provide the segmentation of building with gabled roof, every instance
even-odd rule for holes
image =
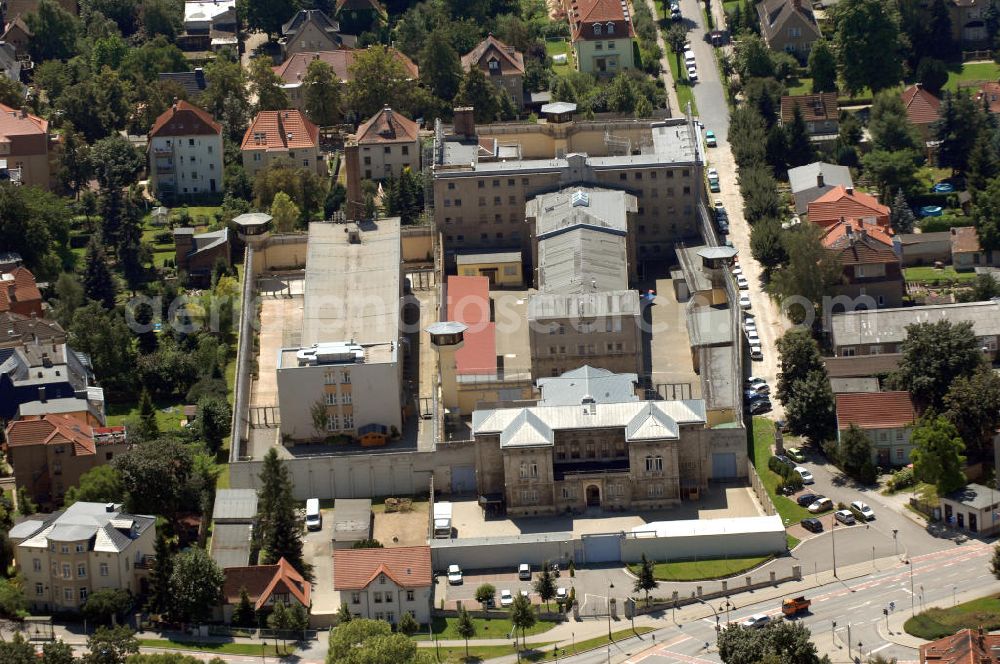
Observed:
[[[281,602],[287,607],[297,604],[309,610],[312,603],[312,584],[301,575],[284,557],[275,564],[224,568],[222,615],[224,621],[229,622],[244,589],[257,612],[268,612],[277,602]]]
[[[620,71],[635,67],[633,48],[634,29],[627,0],[564,0],[571,33],[571,37],[577,69],[598,76],[613,76]]]
[[[24,578],[25,593],[30,609],[37,613],[79,612],[91,594],[99,590],[120,589],[135,595],[147,591],[148,576],[155,554],[155,517],[122,512],[122,506],[111,503],[77,502],[61,512],[37,515],[14,526],[9,533],[18,567]]]
[[[67,344],[31,340],[16,347],[0,349],[0,419],[9,420],[19,417],[40,416],[48,414],[75,414],[90,425],[103,426],[105,418],[103,389],[94,385],[95,379],[89,356],[71,349]]]
[[[291,166],[311,169],[321,176],[326,175],[326,163],[320,152],[319,135],[319,128],[298,109],[288,109],[277,111],[260,111],[245,132],[241,147],[243,166],[251,180],[261,170],[278,160],[289,162]]]
[[[8,311],[0,313],[0,349],[12,349],[31,342],[36,342],[46,344],[60,344],[66,342],[66,332],[57,322],[34,316],[26,316]]]
[[[940,119],[941,109],[941,100],[926,90],[919,82],[905,88],[900,95],[910,123],[919,130],[925,143],[934,139],[933,125]]]
[[[806,131],[809,136],[815,139],[835,138],[839,131],[839,112],[836,93],[817,93],[819,94],[787,95],[781,97],[780,106],[780,117],[782,125],[787,125],[793,122],[795,110],[798,109],[806,126]]]
[[[283,58],[288,58],[296,53],[333,50],[344,48],[353,48],[356,44],[356,37],[342,34],[340,24],[318,9],[301,9],[281,27],[282,37],[280,42]]]
[[[49,124],[47,120],[29,113],[24,108],[16,109],[0,103],[0,154],[3,158],[0,167],[8,170],[10,179],[17,181],[24,185],[37,186],[46,189],[51,187],[54,173],[50,163],[53,141],[49,131]]]
[[[333,589],[341,595],[338,604],[345,604],[353,617],[384,620],[395,626],[404,613],[410,613],[420,625],[429,623],[433,596],[433,574],[429,546],[401,547],[362,549],[335,549],[333,553],[333,566],[334,570]]]
[[[837,186],[807,205],[807,212],[809,221],[825,228],[833,225],[845,219],[850,220],[863,220],[884,228],[890,228],[890,208],[878,202],[877,198],[861,191],[857,191],[852,187]]]
[[[794,201],[796,214],[805,214],[808,208],[808,204],[834,188],[838,186],[846,187],[854,187],[849,167],[823,162],[814,162],[804,166],[788,169],[788,177]]]
[[[0,272],[0,313],[9,312],[22,315],[39,317],[43,315],[42,304],[42,297],[32,272],[23,266],[19,266],[8,272]]]
[[[1000,266],[1000,251],[992,250],[983,250],[979,241],[977,229],[973,226],[966,227],[951,227],[950,232],[951,258],[954,269],[960,271],[972,270],[978,267],[995,267]]]
[[[16,486],[24,489],[34,502],[43,506],[59,505],[69,488],[77,485],[81,476],[93,468],[110,462],[128,449],[125,427],[94,427],[70,415],[49,414],[36,419],[24,419],[13,422],[7,427],[7,460],[13,467]]]
[[[814,43],[823,37],[810,2],[801,0],[766,0],[756,5],[762,35],[770,50],[789,53],[795,56],[804,63]]]
[[[209,280],[216,264],[221,261],[227,266],[231,266],[231,255],[229,229],[223,228],[219,230],[196,234],[193,228],[188,227],[174,228],[173,235],[175,246],[175,264],[178,270],[185,272],[188,277],[204,281]]]
[[[274,67],[274,71],[283,81],[281,86],[288,96],[290,106],[305,111],[305,96],[303,83],[309,63],[315,60],[323,61],[332,68],[336,77],[343,83],[347,83],[354,79],[352,66],[358,55],[364,53],[366,49],[338,49],[322,51],[304,51],[289,55],[282,64]],[[419,68],[410,58],[395,48],[386,47],[387,52],[399,62],[406,74],[406,80],[416,80],[419,76]]]
[[[149,133],[149,147],[150,187],[154,195],[163,198],[174,199],[221,192],[223,184],[223,151],[222,126],[206,111],[186,101],[176,101],[154,121]]]
[[[909,464],[912,447],[910,436],[919,415],[910,393],[905,391],[843,393],[835,395],[837,419],[838,443],[846,430],[853,425],[861,429],[871,440],[873,447],[872,462],[881,467],[902,466]]]
[[[920,657],[920,664],[1000,664],[1000,635],[984,633],[983,628],[977,629],[962,629],[952,635],[922,644],[919,649]]]
[[[901,307],[905,289],[899,250],[891,229],[860,219],[845,219],[827,227],[820,242],[836,259],[842,270],[842,282],[834,287],[835,294],[854,298],[871,297],[877,307]]]
[[[398,178],[406,168],[413,172],[419,172],[421,167],[421,152],[419,138],[419,129],[418,124],[386,105],[385,107],[359,126],[352,139],[359,147],[360,170],[366,179],[382,180],[390,177]]]
[[[523,81],[525,72],[524,57],[522,53],[499,40],[491,33],[469,53],[462,56],[461,63],[464,71],[468,72],[473,67],[478,67],[490,82],[508,93],[517,108],[524,107],[524,98]]]

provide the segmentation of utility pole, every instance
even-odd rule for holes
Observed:
[[[833,573],[834,577],[837,578],[836,553],[835,544],[835,534],[837,526],[836,518],[835,517],[832,523],[831,534],[832,553]]]
[[[913,570],[914,562],[911,557],[909,560],[910,574],[911,598],[911,616],[915,614],[915,606],[914,583],[914,574]]]
[[[848,632],[848,638],[847,642],[848,646],[848,654],[850,658],[851,650],[851,646],[852,642],[851,637],[851,625],[849,622],[847,626]]]

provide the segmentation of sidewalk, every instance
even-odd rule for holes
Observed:
[[[911,616],[911,612],[904,610],[897,610],[889,616],[887,629],[885,621],[880,621],[877,625],[878,634],[886,640],[901,646],[917,649],[928,641],[904,632],[903,625]],[[978,588],[958,594],[951,601],[947,598],[928,603],[923,606],[923,610],[931,608],[948,608],[956,604],[960,604],[992,594],[1000,593],[1000,581],[995,581]]]
[[[656,0],[644,0],[652,15],[656,26],[657,42],[664,56],[660,59],[661,75],[664,82],[667,99],[668,110],[670,110],[672,117],[684,116],[684,109],[681,109],[675,88],[671,70],[667,58],[671,57],[671,52],[663,37],[663,32],[659,24]]]

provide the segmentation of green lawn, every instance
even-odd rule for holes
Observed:
[[[697,108],[693,93],[693,89],[691,84],[688,80],[686,70],[679,74],[677,67],[678,56],[672,52],[667,54],[667,58],[671,70],[680,107],[682,112],[684,112],[689,101],[691,104],[693,114],[697,114]]]
[[[975,272],[958,272],[951,266],[947,266],[941,269],[925,266],[921,267],[910,267],[904,269],[904,277],[906,281],[914,281],[926,283],[937,281],[971,282],[976,280]]]
[[[754,465],[778,513],[786,526],[796,523],[805,518],[815,516],[809,513],[807,509],[799,506],[795,501],[774,492],[781,478],[768,468],[768,461],[771,456],[770,446],[773,442],[774,428],[774,422],[764,417],[753,417],[754,448]]]
[[[262,652],[261,645],[252,643],[212,643],[177,641],[162,639],[139,639],[140,647],[151,648],[158,648],[170,650],[185,650],[238,655],[260,656]],[[291,654],[295,649],[292,645],[280,650],[272,643],[266,645],[266,653],[268,657],[273,657],[277,654],[283,656]]]
[[[568,55],[566,64],[557,64],[552,61],[552,72],[558,75],[564,75],[572,70],[572,61],[573,53],[568,42],[564,41],[545,41],[546,53],[551,62],[552,56],[562,54]]]
[[[678,582],[706,580],[724,578],[736,575],[747,570],[759,566],[774,556],[719,559],[710,559],[698,561],[685,561],[666,563],[655,563],[654,568],[654,575],[657,580]],[[633,574],[638,574],[640,565],[632,563],[629,567]]]
[[[183,400],[174,401],[154,400],[157,411],[157,423],[160,431],[174,431],[179,429],[183,418],[182,406],[184,405]],[[138,401],[126,403],[108,403],[107,408],[107,426],[121,426],[127,418],[138,417],[139,413]]]
[[[787,95],[801,95],[810,94],[812,90],[812,79],[808,78],[798,78],[796,79],[790,79],[787,83]]]
[[[476,639],[486,639],[507,638],[513,627],[510,618],[505,616],[489,619],[473,617],[473,622],[476,628]],[[435,617],[432,623],[433,634],[440,640],[462,639],[457,630],[458,617]],[[534,626],[526,631],[527,636],[544,633],[554,627],[559,623],[550,620],[538,620]],[[424,632],[413,635],[414,640],[429,640],[429,635]],[[478,608],[478,603],[472,602],[473,608]],[[554,601],[551,606],[555,607]]]
[[[994,81],[1000,78],[1000,65],[992,62],[981,62],[979,63],[966,63],[956,68],[949,73],[948,81],[943,88],[954,92],[958,87],[958,82],[987,81]]]
[[[934,640],[966,628],[976,629],[981,627],[989,632],[1000,628],[1000,596],[987,596],[949,608],[936,608],[927,610],[907,620],[904,625],[905,632],[923,639]]]
[[[789,551],[795,548],[801,541],[793,536],[786,533],[786,545]]]
[[[443,664],[471,664],[491,659],[513,655],[515,650],[510,646],[480,646],[470,645],[468,649],[469,656],[467,659],[465,646],[451,647],[437,646],[438,660]],[[555,660],[555,642],[528,644],[528,649],[520,651],[520,660],[534,662]],[[591,639],[560,645],[558,649],[558,657],[566,657],[605,646],[609,640],[607,635]],[[628,629],[612,632],[612,641],[618,641],[652,631],[652,627],[640,626],[634,629]],[[424,646],[429,649],[435,647],[428,643]]]

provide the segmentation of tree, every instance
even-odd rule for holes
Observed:
[[[151,40],[160,35],[172,41],[180,31],[182,26],[182,13],[177,5],[167,0],[143,0],[140,9],[140,18],[146,38]]]
[[[732,623],[720,632],[717,639],[718,653],[724,664],[770,664],[774,662],[801,664],[821,664],[826,658],[820,659],[815,646],[810,640],[811,635],[808,629],[799,622],[782,621],[760,630],[749,630]]]
[[[746,167],[741,167],[739,172],[740,178],[740,189],[744,199],[744,216],[749,224],[756,224],[760,219],[777,218],[781,216],[783,206],[777,191],[777,185],[770,168],[762,164]]]
[[[836,57],[828,41],[821,39],[814,43],[809,55],[808,63],[810,76],[812,80],[812,93],[837,92],[837,68]]]
[[[734,66],[741,80],[747,81],[753,78],[773,77],[775,73],[774,68],[774,62],[771,56],[771,52],[765,41],[758,34],[742,35],[735,55]]]
[[[460,611],[456,628],[457,634],[465,640],[466,650],[466,658],[469,658],[469,647],[468,642],[470,638],[474,638],[476,634],[476,626],[467,610],[463,607]]]
[[[148,514],[162,514],[171,518],[178,512],[192,475],[194,460],[189,448],[174,438],[160,438],[132,448],[124,454],[114,459],[112,463],[120,474],[126,495],[126,502],[131,513]]]
[[[148,603],[149,610],[156,613],[164,614],[169,610],[171,599],[170,581],[174,568],[173,563],[174,553],[170,541],[162,529],[157,534],[155,544],[155,562],[150,575],[150,595]]]
[[[976,195],[972,212],[973,221],[976,228],[980,246],[985,251],[1000,249],[1000,176],[989,181],[984,191]]]
[[[785,128],[789,159],[788,166],[793,167],[802,166],[813,162],[816,158],[816,150],[811,140],[799,106],[794,106],[792,121]]]
[[[200,622],[208,619],[213,609],[219,602],[222,596],[222,587],[224,580],[223,572],[205,550],[199,547],[194,547],[175,555],[169,586],[171,591],[169,614],[176,619],[185,622]]]
[[[283,557],[295,568],[308,577],[312,570],[304,563],[301,535],[302,526],[293,502],[291,481],[286,467],[278,457],[276,451],[272,449],[265,455],[260,475],[259,505],[262,558],[266,563],[275,563]]]
[[[836,29],[835,46],[845,87],[852,96],[867,85],[874,93],[895,86],[902,78],[902,67],[899,16],[894,4],[876,0],[846,0],[835,7],[834,18]]]
[[[75,660],[73,653],[73,648],[68,644],[61,640],[46,642],[42,647],[42,657],[41,664],[74,664]]]
[[[339,121],[342,115],[341,106],[341,83],[332,67],[322,60],[317,59],[311,61],[307,67],[303,82],[303,86],[305,90],[305,112],[309,119],[320,126],[332,125]]]
[[[474,108],[476,123],[491,123],[497,120],[500,109],[497,89],[491,82],[487,80],[482,70],[477,67],[471,67],[460,84],[456,99],[457,103],[461,105]]]
[[[896,233],[909,233],[913,231],[916,220],[912,210],[907,202],[902,190],[901,189],[896,192],[895,197],[891,206],[890,219],[891,226]]]
[[[875,96],[871,110],[869,122],[869,128],[874,148],[879,150],[896,151],[907,149],[917,150],[922,148],[922,141],[918,133],[909,120],[900,95],[896,90],[884,90]]]
[[[969,376],[958,376],[952,383],[943,399],[944,416],[955,426],[967,449],[969,457],[975,460],[982,460],[991,454],[993,436],[1000,422],[1000,377],[989,368],[985,364]],[[994,283],[993,279],[987,275],[982,275]]]
[[[474,597],[476,601],[480,603],[485,611],[493,602],[496,594],[496,588],[491,584],[486,583],[477,587]]]
[[[349,70],[351,77],[346,86],[347,107],[353,110],[358,120],[368,119],[387,105],[395,109],[406,112],[409,102],[407,98],[412,86],[407,81],[409,75],[395,55],[386,46],[376,45],[359,52]]]
[[[930,37],[928,46],[932,54],[941,59],[948,59],[953,55],[955,48],[952,36],[952,23],[948,6],[945,0],[934,0],[931,6]]]
[[[974,144],[968,158],[966,174],[969,188],[972,192],[974,197],[987,188],[990,181],[1000,175],[1000,159],[997,152],[997,147],[993,140],[989,140],[988,131],[981,131],[978,139]]]
[[[231,427],[232,410],[227,399],[216,396],[204,396],[198,402],[198,411],[197,422],[201,436],[211,453],[216,454],[221,447],[224,438],[229,435]]]
[[[20,575],[13,578],[7,579],[0,578],[0,616],[15,619],[21,619],[27,615],[27,601],[25,596],[23,579]],[[5,533],[2,542],[5,549],[3,555],[4,561],[8,566],[11,562],[9,551],[10,543]],[[22,510],[22,514],[28,514],[32,513],[31,509],[27,511]],[[18,506],[22,505],[20,494],[18,500]]]
[[[548,561],[545,561],[539,574],[533,585],[534,590],[539,596],[542,601],[546,602],[547,609],[550,601],[556,596],[556,585]]]
[[[144,166],[145,160],[135,148],[123,137],[119,135],[115,135],[96,141],[93,145],[90,152],[90,157],[93,169],[93,173],[104,193],[113,190],[119,190],[132,184],[136,183],[138,174]]]
[[[64,201],[56,195],[36,187],[24,187],[0,183],[0,235],[3,239],[5,251],[16,251],[39,280],[54,278],[63,270],[62,254],[68,249],[70,213]]]
[[[687,30],[681,25],[673,25],[668,31],[665,37],[665,40],[670,49],[674,53],[676,60],[676,70],[679,72],[683,71],[681,64],[681,55],[685,49],[687,41]]]
[[[265,168],[259,171],[254,179],[255,205],[260,209],[269,209],[279,191],[286,193],[295,204],[299,211],[299,222],[304,223],[316,213],[322,210],[326,194],[324,181],[313,169],[294,166],[289,160],[275,160]]]
[[[85,303],[84,289],[79,279],[74,273],[64,272],[59,275],[54,287],[56,296],[53,308],[53,317],[65,328],[70,325],[74,311]]]
[[[750,242],[752,256],[765,267],[766,272],[770,273],[772,269],[785,262],[788,257],[782,242],[782,233],[781,222],[772,217],[757,222],[752,228]]]
[[[842,268],[835,253],[827,249],[822,243],[823,230],[815,224],[802,224],[785,232],[783,239],[788,258],[786,264],[773,275],[772,291],[784,298],[804,298],[812,302],[813,312],[819,311],[822,307],[823,298],[830,293],[832,286],[840,282],[842,273]],[[810,313],[804,303],[800,305],[790,299],[782,306],[787,306],[789,315],[797,322],[804,320]]]
[[[990,564],[990,570],[996,579],[1000,579],[1000,544],[996,544],[994,547],[993,553]]]
[[[393,634],[391,627],[387,622],[367,619],[355,619],[345,623],[341,623],[330,631],[328,652],[326,660],[327,664],[375,664],[381,662],[390,662],[401,664],[428,664],[431,660],[429,654],[419,652],[415,642],[402,634]]]
[[[251,59],[248,74],[251,93],[257,97],[256,111],[273,111],[286,109],[290,106],[288,97],[281,85],[283,81],[272,68],[273,63],[270,56],[259,56]]]
[[[25,640],[19,632],[15,632],[11,641],[0,641],[0,660],[7,664],[33,664],[38,661],[35,651],[34,646]]]
[[[522,645],[524,644],[525,634],[526,630],[532,627],[537,622],[537,617],[529,599],[524,595],[517,593],[514,598],[510,614],[511,623],[515,629],[520,629],[522,634]]]
[[[144,387],[140,393],[139,406],[139,419],[138,426],[134,427],[134,435],[140,440],[156,439],[160,433],[157,421],[157,412],[149,393]]]
[[[107,262],[107,258],[103,247],[96,236],[92,236],[86,250],[83,280],[84,291],[88,299],[99,303],[106,309],[113,309],[115,305],[115,300],[117,293],[117,288]]]
[[[342,602],[342,603],[337,612],[337,620],[336,624],[339,625],[344,624],[351,621],[352,619],[349,608],[346,602]]]
[[[89,595],[83,607],[83,613],[91,620],[101,624],[115,622],[117,617],[121,615],[131,607],[133,601],[129,592],[119,588],[106,588],[93,591]]]
[[[119,502],[124,498],[124,489],[117,471],[110,465],[99,465],[84,473],[77,484],[68,488],[64,497],[64,506],[68,506],[76,502],[96,502],[100,503]]]
[[[840,435],[839,457],[842,468],[848,475],[867,483],[874,482],[876,473],[872,459],[873,453],[873,446],[871,440],[866,433],[854,424],[851,424],[849,428]]]
[[[776,126],[780,109],[780,98],[787,93],[786,85],[771,77],[763,78],[754,78],[746,81],[743,87],[743,93],[747,103],[757,109],[764,122],[766,128],[771,129]]]
[[[81,660],[82,664],[124,664],[130,655],[136,655],[139,651],[139,643],[132,630],[124,626],[118,626],[111,628],[99,626],[87,641],[87,654],[83,656]]]
[[[922,87],[934,95],[939,95],[948,78],[949,73],[946,64],[940,60],[933,58],[925,58],[921,59],[916,71],[917,80],[921,83]]]
[[[917,179],[917,164],[921,158],[919,153],[913,150],[906,150],[890,151],[875,149],[861,158],[864,171],[871,179],[881,193],[884,200],[891,200],[896,191],[903,191],[908,198],[920,192],[921,186]]]
[[[250,105],[246,92],[247,84],[244,71],[239,62],[224,57],[220,57],[207,64],[204,68],[206,87],[201,96],[201,103],[205,109],[224,125],[229,140],[239,146],[249,120]],[[288,14],[280,20],[287,20]],[[275,4],[281,5],[282,1]]]
[[[418,631],[420,627],[412,613],[408,611],[404,611],[400,618],[399,622],[397,626],[398,630],[407,636],[412,637]]]
[[[896,388],[908,390],[921,405],[940,409],[950,387],[959,377],[970,376],[983,365],[982,353],[971,323],[966,321],[954,323],[944,319],[934,322],[910,324],[906,328],[907,335],[902,344],[902,357],[896,371],[890,376],[891,382]]]
[[[799,383],[803,382],[811,375],[817,372],[826,372],[817,344],[806,330],[790,330],[777,341],[777,349],[779,354],[780,372],[775,395],[785,406],[793,400]]]
[[[436,96],[444,100],[451,100],[456,96],[463,77],[462,67],[459,55],[451,45],[443,28],[439,28],[430,34],[419,56],[420,68],[420,81]]]
[[[296,13],[300,4],[297,0],[242,0],[237,7],[241,16],[245,18],[247,25],[251,30],[265,32],[270,40],[274,34],[280,34],[283,23]]]
[[[274,220],[276,229],[280,232],[291,232],[296,226],[300,217],[300,211],[298,207],[285,192],[281,191],[276,193],[270,209],[270,213]]]
[[[938,162],[943,167],[949,167],[956,171],[965,172],[968,168],[968,162],[973,148],[980,138],[985,118],[981,108],[966,91],[960,90],[956,93],[945,92],[942,102],[939,119],[934,126],[936,138],[940,143],[938,150]]]
[[[253,627],[256,621],[256,616],[254,607],[249,598],[246,587],[245,586],[240,588],[240,600],[233,612],[231,621],[232,625],[242,627]]]
[[[659,585],[654,574],[654,566],[653,562],[648,560],[644,552],[641,558],[639,570],[634,583],[633,592],[644,592],[647,606],[649,605],[649,597],[650,591],[656,589]]]
[[[79,30],[78,22],[74,16],[68,12],[55,0],[41,0],[34,12],[28,13],[25,19],[30,30],[29,51],[34,62],[39,63],[48,60],[67,60],[77,52],[76,41]]]
[[[913,447],[911,454],[915,476],[921,481],[934,484],[939,495],[943,496],[964,486],[968,482],[962,471],[966,458],[963,454],[965,446],[954,425],[944,417],[935,415],[931,412],[922,417],[910,434]]]
[[[812,372],[804,379],[796,382],[792,399],[784,404],[789,428],[793,434],[804,436],[815,442],[820,443],[829,439],[836,433],[836,411],[833,393],[826,370]]]

